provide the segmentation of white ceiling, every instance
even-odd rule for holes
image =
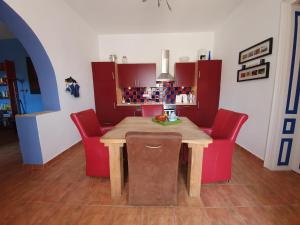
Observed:
[[[89,24],[100,34],[143,33],[155,33],[178,32],[189,32],[212,31],[216,29],[218,25],[222,23],[243,0],[168,0],[172,8],[172,13],[168,9],[165,0],[161,0],[162,4],[160,8],[157,7],[157,0],[148,0],[144,3],[140,0],[63,0],[72,8]]]
[[[5,39],[14,38],[14,35],[10,32],[2,21],[0,21],[0,39]]]

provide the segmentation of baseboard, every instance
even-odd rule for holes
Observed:
[[[239,149],[240,148],[244,150],[251,155],[256,158],[263,162],[265,161],[258,156],[246,148],[236,143],[236,145]]]
[[[52,159],[47,162],[48,163],[42,164],[23,164],[23,168],[25,169],[32,170],[41,170],[45,168],[50,167],[66,155],[74,148],[77,146],[79,146],[81,143],[81,141],[79,141],[67,149],[56,156]]]

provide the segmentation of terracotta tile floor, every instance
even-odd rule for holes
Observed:
[[[238,224],[247,225],[286,225],[291,224],[300,225],[300,175],[292,172],[272,172],[262,167],[262,162],[242,149],[237,147],[234,154],[233,167],[233,179],[228,183],[203,185],[200,199],[189,198],[186,191],[184,171],[182,167],[179,179],[178,207],[133,207],[127,205],[127,186],[122,197],[116,200],[111,200],[109,179],[91,178],[85,176],[84,154],[81,144],[74,146],[61,157],[42,170],[31,170],[22,166],[17,143],[11,143],[0,146],[0,224],[27,225],[57,225],[89,224],[126,225],[178,225],[182,224],[191,225],[234,225]]]

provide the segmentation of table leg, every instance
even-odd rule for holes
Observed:
[[[188,168],[187,181],[187,185],[190,198],[191,197],[200,197],[201,185],[202,170],[202,166],[203,154],[204,146],[197,144],[189,144],[189,149]]]
[[[108,146],[109,150],[109,154],[110,172],[111,192],[111,196],[112,198],[116,197],[120,197],[122,195],[122,191],[124,186],[124,179],[123,160],[123,144],[109,144]]]

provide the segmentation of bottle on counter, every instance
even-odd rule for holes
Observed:
[[[188,102],[192,104],[193,102],[193,94],[191,92],[188,97]]]

